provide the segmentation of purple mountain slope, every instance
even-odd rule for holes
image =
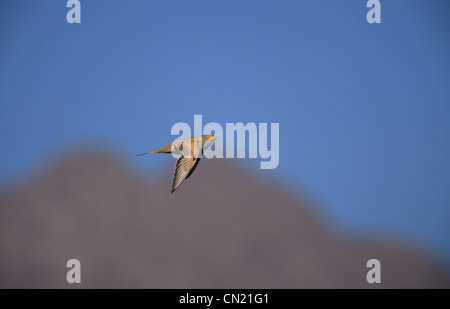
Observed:
[[[324,221],[313,212],[314,207],[293,197],[282,188],[258,180],[225,160],[202,160],[196,171],[174,194],[170,194],[171,167],[159,180],[145,181],[114,156],[98,153],[84,153],[54,163],[26,182],[0,194],[0,288],[57,288],[73,287],[66,282],[66,261],[72,258],[80,259],[82,267],[82,287],[91,288],[345,288],[449,288],[450,284],[441,265],[423,251],[386,239],[350,239],[342,236],[326,226]],[[382,284],[371,285],[366,282],[366,262],[372,258],[380,259],[382,267]]]

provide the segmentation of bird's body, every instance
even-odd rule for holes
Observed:
[[[213,134],[211,135],[200,135],[180,138],[164,146],[153,151],[141,154],[140,155],[151,153],[172,153],[181,155],[176,162],[173,179],[171,193],[173,193],[181,184],[185,179],[189,178],[196,168],[202,156],[204,149],[207,149],[218,136]]]

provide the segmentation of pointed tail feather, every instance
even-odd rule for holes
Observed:
[[[172,143],[167,144],[167,145],[157,149],[153,151],[148,152],[139,154],[135,156],[139,156],[152,153],[171,153],[171,151]]]

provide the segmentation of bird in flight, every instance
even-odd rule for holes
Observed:
[[[203,154],[203,150],[207,149],[219,136],[213,134],[209,135],[199,135],[182,138],[180,138],[156,150],[136,155],[139,156],[151,153],[172,153],[181,155],[176,162],[174,172],[171,193],[172,193],[182,184],[184,180],[190,177],[198,165]]]

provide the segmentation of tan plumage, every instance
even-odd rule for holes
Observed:
[[[182,156],[176,161],[173,178],[171,193],[173,193],[183,182],[185,180],[190,177],[198,165],[204,150],[211,146],[212,142],[219,137],[211,133],[211,135],[192,136],[178,139],[173,142],[166,145],[153,151],[141,154],[138,155],[138,156],[150,153],[170,153],[179,154]]]

